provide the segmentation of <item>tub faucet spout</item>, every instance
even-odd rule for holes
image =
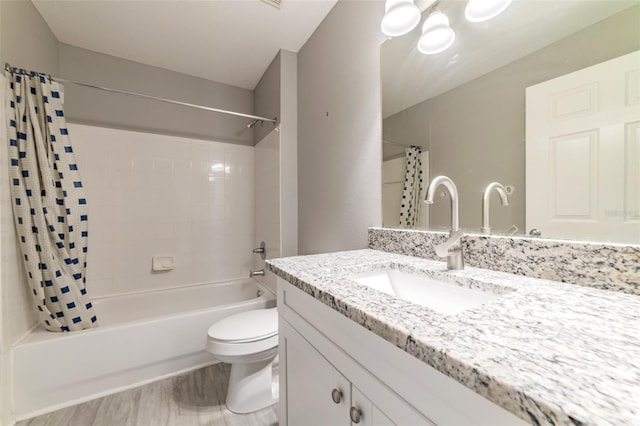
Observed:
[[[463,251],[460,240],[464,234],[459,229],[459,209],[457,188],[454,182],[448,176],[438,176],[432,180],[428,188],[425,200],[425,204],[433,204],[437,188],[442,184],[448,191],[451,198],[451,229],[449,235],[449,239],[444,243],[436,247],[436,253],[442,257],[447,257],[447,269],[458,270],[464,269]]]

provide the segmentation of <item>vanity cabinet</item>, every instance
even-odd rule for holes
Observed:
[[[282,279],[278,278],[279,343],[280,365],[280,424],[285,425],[472,425],[525,425],[524,421],[489,401],[452,379],[444,375],[363,327],[359,325]]]
[[[399,399],[396,404],[407,413],[385,413],[373,403],[369,396],[359,389],[325,358],[298,332],[284,319],[280,324],[280,333],[285,362],[280,364],[285,366],[287,378],[281,385],[286,387],[286,391],[281,395],[281,401],[286,400],[285,413],[280,415],[287,420],[282,424],[297,425],[357,425],[432,424]],[[379,395],[379,389],[368,389],[369,394]],[[386,395],[387,398],[398,398],[393,395]],[[355,364],[350,368],[358,368]]]
[[[349,382],[298,333],[284,321],[279,324],[279,333],[282,338],[287,375],[286,387],[287,417],[288,423],[292,425],[300,425],[304,424],[333,425],[347,424],[349,406],[348,395],[343,395],[350,387]],[[333,394],[338,391],[337,399]]]

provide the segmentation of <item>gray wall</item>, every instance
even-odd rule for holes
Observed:
[[[514,186],[516,190],[511,197],[511,206],[501,207],[496,195],[492,198],[491,225],[496,231],[505,230],[515,223],[523,233],[525,224],[525,87],[530,86],[636,50],[640,48],[640,6],[635,6],[506,66],[450,91],[401,112],[384,120],[384,139],[403,143],[420,144],[430,150],[430,178],[443,174],[452,178],[458,187],[460,198],[460,223],[463,228],[479,230],[481,223],[481,201],[483,189],[492,181]],[[430,207],[431,229],[447,229],[451,226],[449,201],[441,200]]]
[[[58,41],[31,2],[27,0],[12,1],[8,0],[0,0],[0,30],[2,34],[0,43],[0,61],[3,67],[6,61],[13,66],[57,75],[59,69],[58,62]]]
[[[254,89],[255,103],[255,114],[262,117],[271,118],[277,117],[280,122],[280,117],[281,101],[280,97],[281,79],[281,52],[278,53],[262,76],[259,82]],[[255,127],[255,136],[256,144],[272,131],[274,126],[270,123],[266,123],[262,124],[258,123]]]
[[[65,84],[65,109],[68,120],[72,122],[221,141],[245,145],[255,145],[254,130],[246,127],[250,119],[240,118],[118,94],[114,94],[70,84]],[[59,47],[60,77],[99,85],[233,111],[253,114],[254,106],[253,91],[207,80],[95,52],[61,43]]]
[[[386,141],[407,146],[410,145],[419,145],[425,150],[430,150],[430,142],[431,116],[430,111],[432,103],[430,101],[426,101],[384,119],[383,124],[383,139]],[[384,159],[386,160],[400,156],[404,156],[404,148],[393,145],[385,145],[383,148]]]
[[[367,227],[381,225],[381,132],[380,47],[383,37],[380,31],[380,21],[384,12],[383,1],[351,1],[341,0],[335,6],[298,54],[298,90],[299,250],[302,254],[362,248],[366,247]]]
[[[279,191],[280,213],[280,239],[279,244],[282,257],[298,255],[298,190],[297,143],[297,54],[281,49],[263,75],[255,90],[256,115],[267,117],[278,117],[280,145],[280,186]],[[273,129],[273,125],[265,123],[262,127],[259,123],[256,127],[256,142],[259,142]]]

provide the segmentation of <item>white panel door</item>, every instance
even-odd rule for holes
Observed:
[[[531,87],[526,88],[526,230],[539,229],[544,237],[562,238],[630,243],[640,243],[640,50]]]

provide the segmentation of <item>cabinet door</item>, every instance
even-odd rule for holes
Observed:
[[[352,425],[363,426],[391,426],[395,424],[359,390],[356,386],[352,385],[351,392],[351,410],[356,409],[359,413],[359,417],[358,421],[354,421],[354,417],[351,418]]]
[[[298,333],[291,327],[281,327],[280,333],[284,333],[285,348],[281,348],[286,352],[286,409],[287,421],[289,425],[322,425],[349,425],[350,383],[312,346]],[[333,401],[332,393],[334,389],[342,394],[337,403]]]

